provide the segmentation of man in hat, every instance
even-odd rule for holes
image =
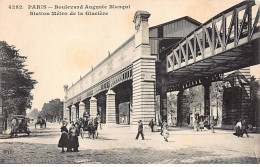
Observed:
[[[139,120],[138,125],[138,132],[136,138],[136,140],[138,140],[140,133],[142,137],[142,140],[144,140],[143,129],[143,127],[142,120]]]
[[[245,133],[248,138],[249,136],[247,131],[248,127],[246,120],[244,120],[246,119],[242,120],[241,124],[242,123],[241,135],[240,135],[242,138]]]

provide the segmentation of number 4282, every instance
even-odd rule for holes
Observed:
[[[7,8],[12,9],[22,9],[22,5],[9,5],[9,7]]]

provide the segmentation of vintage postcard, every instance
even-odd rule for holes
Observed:
[[[0,165],[7,164],[256,164],[260,163],[260,50],[260,0],[254,0],[101,0],[0,0]]]

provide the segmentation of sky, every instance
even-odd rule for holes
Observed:
[[[56,98],[64,99],[64,94],[63,85],[68,84],[69,86],[90,71],[92,65],[94,67],[108,56],[108,51],[111,53],[119,46],[134,34],[134,26],[133,19],[134,15],[137,10],[144,10],[150,12],[149,25],[153,26],[185,16],[189,16],[203,23],[217,14],[230,7],[242,1],[243,0],[146,0],[52,0],[0,0],[0,40],[5,41],[10,45],[14,45],[18,49],[20,54],[27,57],[27,68],[34,73],[32,77],[38,81],[38,83],[32,93],[34,97],[32,108],[41,109],[44,103]],[[49,6],[60,5],[130,5],[130,9],[120,10],[109,10],[109,16],[104,16],[30,16],[29,11],[43,11],[47,12],[54,9],[37,9],[28,9],[28,5],[45,5]],[[9,5],[22,5],[24,9],[8,9]],[[256,70],[259,66],[252,68],[251,73],[260,78],[259,71]],[[58,10],[68,12],[71,10]]]

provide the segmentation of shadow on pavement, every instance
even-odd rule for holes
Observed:
[[[97,139],[90,138],[88,137],[84,137],[83,140],[105,140],[103,141],[107,140],[111,140],[114,141],[118,139],[116,139],[108,138],[100,136],[99,135]]]

